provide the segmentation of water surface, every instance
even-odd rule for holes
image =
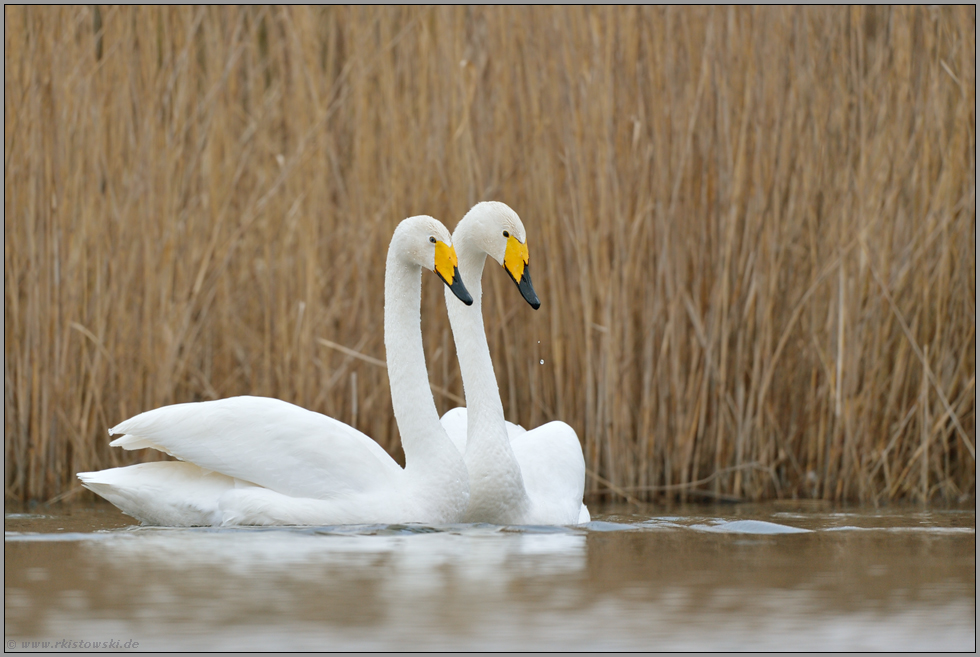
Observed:
[[[419,526],[415,525],[296,528],[141,528],[109,505],[77,506],[5,514],[5,636],[7,651],[24,651],[66,641],[143,649],[412,650],[976,650],[975,509],[841,509],[801,504],[592,510],[597,519],[582,527]]]

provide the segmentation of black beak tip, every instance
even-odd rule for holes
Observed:
[[[473,299],[471,295],[465,287],[459,274],[458,267],[454,269],[454,274],[452,282],[447,284],[456,297],[467,306],[471,306],[473,303]]]
[[[537,310],[541,306],[539,299],[534,290],[532,285],[528,267],[525,266],[524,271],[518,284],[518,287],[523,297],[533,309]]]

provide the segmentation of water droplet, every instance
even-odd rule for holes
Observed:
[[[540,361],[539,359],[539,364],[542,365],[544,364],[544,360],[542,358]]]

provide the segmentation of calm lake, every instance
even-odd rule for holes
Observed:
[[[921,507],[856,508],[789,502],[763,505],[592,508],[594,522],[581,527],[505,527],[482,525],[195,529],[142,528],[108,505],[45,507],[5,513],[5,651],[77,649],[382,650],[976,650],[976,570],[975,507],[944,509]]]

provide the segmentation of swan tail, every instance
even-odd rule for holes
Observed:
[[[221,524],[220,497],[243,483],[220,474],[210,472],[189,463],[164,461],[146,463],[94,472],[82,472],[77,475],[83,486],[110,502],[126,514],[135,518],[145,525],[174,526],[207,526]]]

